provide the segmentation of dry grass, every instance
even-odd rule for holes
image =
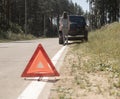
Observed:
[[[119,44],[120,36],[120,24],[118,23],[113,23],[113,24],[106,26],[99,30],[90,33],[89,36],[89,41],[88,43],[74,44],[69,46],[69,50],[67,54],[64,62],[64,66],[62,66],[61,71],[61,80],[57,82],[51,90],[51,92],[50,99],[98,99],[120,99],[120,42]]]

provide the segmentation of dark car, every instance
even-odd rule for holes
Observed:
[[[73,15],[69,15],[68,18],[68,26],[69,24],[68,29],[68,35],[76,37],[77,36],[78,37],[79,35],[79,39],[82,40],[88,41],[88,31],[86,27],[87,25],[86,26],[86,21],[84,17],[83,16]],[[59,44],[63,44],[63,38],[62,33],[62,29],[59,29]]]

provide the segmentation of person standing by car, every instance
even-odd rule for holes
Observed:
[[[60,20],[60,30],[62,30],[63,38],[63,42],[64,46],[66,44],[68,44],[68,16],[67,12],[64,11],[61,19]],[[66,42],[65,43],[65,41],[66,41]]]

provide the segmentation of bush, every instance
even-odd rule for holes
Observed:
[[[22,27],[20,25],[12,23],[10,23],[10,28],[8,29],[14,33],[18,34],[19,33],[23,33]]]
[[[10,23],[10,26],[8,30],[6,28],[6,31],[1,29],[0,30],[0,39],[5,40],[18,40],[31,39],[35,38],[33,35],[29,34],[25,35],[27,34],[24,34],[24,32],[22,30],[21,26],[20,26],[17,24]]]
[[[0,30],[0,39],[7,39],[7,33],[2,30]]]

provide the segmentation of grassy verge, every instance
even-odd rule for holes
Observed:
[[[104,99],[120,99],[120,41],[119,43],[120,37],[120,24],[118,23],[112,23],[114,24],[107,25],[99,30],[90,33],[89,36],[89,41],[88,43],[74,44],[69,46],[69,50],[65,58],[64,65],[61,70],[61,80],[58,81],[51,90],[51,92],[50,99],[97,99],[95,98]]]
[[[20,40],[29,40],[37,38],[33,36],[34,35],[28,34],[27,35],[23,33],[19,33],[15,34],[17,33],[8,32],[7,33],[3,33],[0,37],[0,42],[6,42]]]
[[[17,24],[13,23],[10,23],[9,26],[6,26],[5,24],[1,27],[0,28],[0,42],[6,42],[10,41],[23,40],[28,40],[36,38],[32,35],[30,34],[25,34],[22,29],[22,27]]]

